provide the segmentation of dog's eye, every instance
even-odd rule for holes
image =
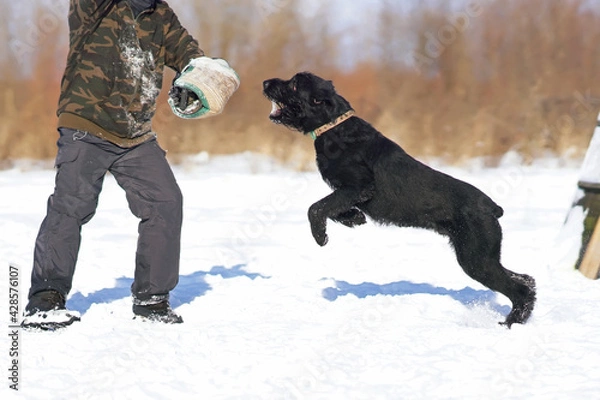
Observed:
[[[319,100],[316,98],[313,99],[314,104],[322,104],[322,100]]]
[[[292,82],[292,90],[295,92],[297,90],[297,86],[296,82]]]

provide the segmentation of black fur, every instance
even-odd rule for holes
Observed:
[[[333,190],[331,194],[315,203],[309,208],[308,215],[313,236],[318,244],[323,246],[327,243],[326,222],[328,218],[350,227],[366,223],[365,214],[378,223],[430,229],[448,237],[455,251],[458,262],[467,275],[494,291],[504,294],[511,300],[513,307],[503,324],[509,327],[514,323],[525,323],[529,317],[535,304],[535,281],[532,277],[507,270],[500,263],[502,232],[498,219],[503,213],[502,208],[474,186],[435,170],[414,159],[395,143],[385,137],[364,120],[354,116],[319,136],[314,142],[318,167],[323,178]],[[350,104],[336,92],[332,83],[307,72],[296,74],[291,80],[271,79],[263,82],[264,94],[274,104],[270,120],[306,134],[330,122],[351,109]]]

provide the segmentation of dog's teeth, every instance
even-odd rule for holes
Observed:
[[[280,114],[281,109],[278,104],[274,101],[272,101],[272,109],[270,115],[272,116],[276,116]]]

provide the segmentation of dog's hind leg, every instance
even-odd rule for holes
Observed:
[[[531,314],[535,301],[535,280],[527,275],[515,273],[503,267],[500,261],[500,253],[502,237],[502,231],[497,219],[490,215],[474,217],[467,214],[457,227],[450,231],[450,238],[455,250],[458,262],[468,276],[489,288],[506,296],[512,303],[512,309],[503,324],[509,327],[514,323],[525,323]]]
[[[525,274],[518,274],[510,270],[506,270],[512,280],[521,284],[521,295],[518,301],[510,300],[514,303],[511,311],[503,324],[510,328],[513,323],[525,323],[532,313],[536,299],[536,284],[534,278]]]

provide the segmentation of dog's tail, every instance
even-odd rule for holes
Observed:
[[[503,208],[500,206],[494,203],[493,204],[492,215],[494,215],[494,217],[499,218],[503,216],[504,212]]]
[[[497,204],[491,199],[485,195],[482,195],[479,200],[479,209],[484,212],[490,214],[496,218],[499,218],[503,216],[504,212],[503,208]]]

